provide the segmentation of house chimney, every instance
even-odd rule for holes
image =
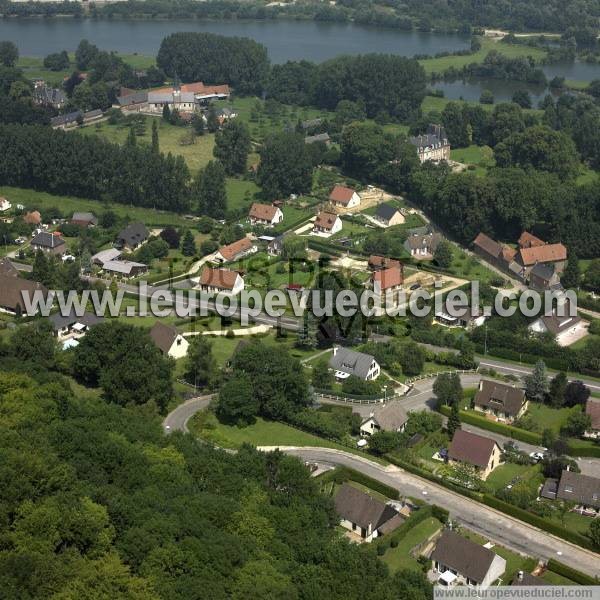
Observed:
[[[524,573],[521,569],[518,573],[518,580],[521,581],[523,580]]]
[[[338,350],[338,346],[334,345],[333,348],[333,356],[336,356]]]
[[[566,471],[570,471],[570,464],[567,464],[566,469]]]

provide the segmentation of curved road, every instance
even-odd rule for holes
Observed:
[[[535,528],[527,524],[410,473],[392,465],[384,466],[364,457],[333,449],[303,447],[279,447],[283,451],[306,461],[348,466],[373,478],[397,489],[404,495],[422,498],[428,502],[433,502],[448,509],[453,517],[478,532],[495,541],[527,555],[532,555],[545,559],[556,558],[568,565],[592,575],[600,574],[600,556]],[[163,422],[165,432],[179,431],[188,432],[187,424],[190,418],[197,412],[206,408],[213,396],[203,396],[188,400],[166,416]],[[272,450],[276,447],[262,447],[261,450]]]

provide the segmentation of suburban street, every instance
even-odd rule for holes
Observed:
[[[461,495],[453,492],[392,465],[384,466],[364,457],[333,449],[304,447],[279,447],[280,450],[303,460],[328,465],[342,465],[347,466],[399,490],[401,494],[421,498],[427,502],[435,503],[448,509],[452,517],[490,539],[523,554],[532,555],[545,559],[556,558],[562,562],[592,575],[600,573],[600,556],[563,540]],[[188,400],[172,411],[163,421],[163,428],[166,433],[177,431],[188,432],[187,423],[195,413],[206,408],[213,396],[204,396]],[[265,451],[273,450],[277,447],[270,446],[259,448]]]

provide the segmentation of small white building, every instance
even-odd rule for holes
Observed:
[[[280,223],[283,221],[283,213],[280,208],[273,205],[270,205],[258,203],[253,203],[249,213],[249,220],[252,225],[257,225],[257,224],[271,227]]]
[[[329,361],[329,365],[335,372],[336,379],[341,380],[346,379],[351,376],[355,376],[366,381],[376,380],[380,374],[380,366],[373,356],[368,354],[337,346],[334,346],[332,355]]]
[[[0,197],[0,212],[5,212],[9,210],[12,206],[10,202],[5,198],[4,197]]]
[[[199,288],[202,293],[214,294],[223,293],[234,296],[240,293],[244,288],[244,280],[238,272],[222,268],[217,268],[205,267],[201,275],[199,282]]]
[[[356,191],[350,188],[340,185],[336,185],[331,192],[329,196],[329,200],[333,206],[340,208],[347,209],[356,207],[360,205],[360,197]]]
[[[223,263],[234,262],[249,255],[257,252],[258,248],[249,238],[245,237],[230,244],[222,247],[215,253],[214,258],[215,262]]]
[[[369,436],[380,431],[403,432],[406,426],[408,420],[408,416],[398,401],[393,401],[377,408],[361,423],[360,430],[361,435]]]
[[[333,213],[322,211],[317,216],[313,228],[313,233],[328,237],[337,233],[342,230],[342,222],[339,216]]]
[[[155,344],[163,354],[175,359],[186,357],[189,346],[189,342],[179,333],[175,327],[167,325],[157,321],[150,331],[150,336]]]

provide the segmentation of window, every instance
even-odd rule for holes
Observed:
[[[565,488],[565,492],[572,493],[573,491],[573,490],[572,486],[568,485],[566,485]]]

